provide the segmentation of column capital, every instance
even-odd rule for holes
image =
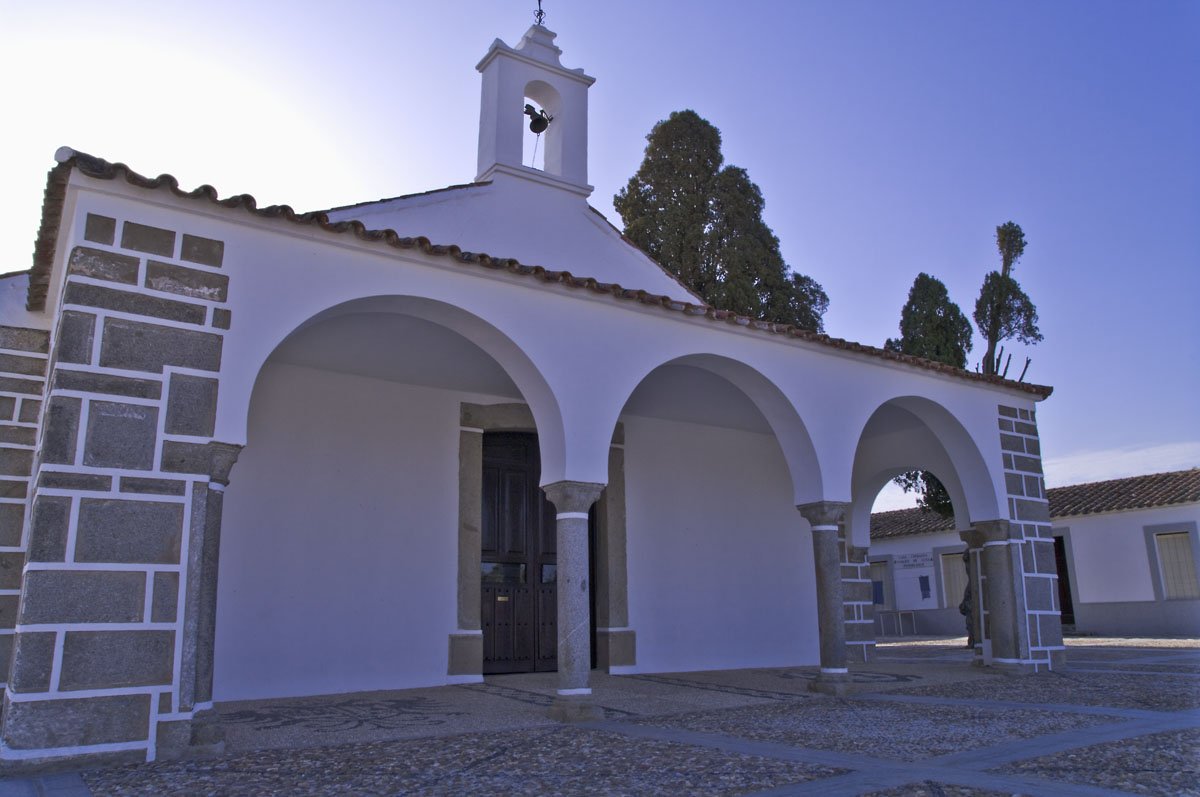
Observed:
[[[244,446],[214,441],[207,444],[209,456],[209,472],[211,481],[224,486],[228,486],[230,473]]]
[[[802,516],[815,528],[821,526],[835,526],[843,521],[850,507],[850,502],[817,501],[796,506]]]
[[[971,548],[981,548],[985,543],[1003,541],[1011,538],[1013,534],[1019,527],[1015,529],[1008,520],[996,519],[997,520],[978,521],[974,522],[971,528],[959,531],[959,536]]]
[[[571,513],[586,513],[599,497],[605,485],[597,483],[570,481],[560,481],[543,486],[547,498],[555,505],[558,514]]]

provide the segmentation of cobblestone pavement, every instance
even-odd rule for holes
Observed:
[[[221,759],[121,767],[31,780],[0,781],[0,797],[20,795],[401,795],[864,795],[1200,795],[1200,641],[1072,639],[1067,671],[1028,677],[1005,676],[972,666],[961,640],[880,645],[877,660],[853,669],[854,689],[843,699],[808,692],[813,668],[788,668],[615,677],[594,673],[594,696],[605,711],[605,720],[567,727],[549,721],[544,713],[554,693],[553,675],[503,676],[475,685],[297,700],[226,704],[219,707],[228,742]]]

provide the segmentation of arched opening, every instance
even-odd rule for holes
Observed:
[[[281,342],[263,364],[250,399],[247,441],[226,494],[219,568],[213,697],[216,701],[340,693],[436,685],[448,682],[447,637],[464,626],[478,636],[480,556],[476,533],[473,562],[464,568],[460,527],[463,407],[521,406],[527,414],[527,430],[540,432],[540,460],[561,460],[561,430],[553,429],[556,412],[531,376],[532,364],[510,353],[516,347],[487,322],[444,304],[407,297],[380,297],[348,303],[315,316]],[[473,580],[475,629],[463,607],[464,579]]]
[[[524,101],[533,111],[533,115],[526,114],[522,139],[523,145],[523,164],[562,177],[562,155],[563,139],[560,129],[566,120],[561,118],[562,97],[554,87],[542,80],[533,80],[526,85],[524,91]],[[536,125],[538,117],[547,122],[544,130],[539,134],[530,129],[531,122]]]
[[[636,635],[636,660],[625,671],[650,672],[812,664],[817,660],[816,600],[811,542],[796,507],[797,484],[820,485],[813,448],[794,409],[766,377],[746,365],[707,354],[674,359],[651,370],[630,394],[621,411],[625,503],[624,546],[614,545],[601,565],[610,567],[609,584],[627,584],[627,590],[617,590],[612,616]],[[622,556],[614,568],[613,549]]]
[[[995,499],[988,471],[968,434],[948,411],[926,398],[904,397],[886,402],[874,412],[862,430],[855,455],[852,483],[852,502],[845,531],[848,564],[857,570],[857,584],[847,584],[847,641],[852,660],[869,659],[876,640],[922,636],[967,637],[968,621],[960,611],[969,578],[969,567],[963,556],[966,546],[957,533],[970,527],[972,517],[995,517]],[[881,512],[876,500],[893,479],[905,473],[931,474],[943,488],[950,507],[942,512],[912,507]]]

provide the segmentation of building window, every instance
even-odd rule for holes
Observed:
[[[873,603],[883,609],[888,609],[887,592],[885,588],[885,583],[888,568],[886,562],[872,562],[870,565],[870,576],[872,583],[872,589]]]
[[[1200,584],[1197,579],[1195,560],[1192,551],[1189,532],[1155,533],[1154,539],[1157,550],[1164,599],[1191,599],[1200,598]]]
[[[963,599],[964,594],[968,581],[968,576],[962,552],[941,554],[940,561],[942,571],[943,597],[943,608],[958,608]]]

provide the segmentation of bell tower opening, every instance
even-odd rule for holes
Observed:
[[[482,76],[482,87],[477,181],[489,180],[500,174],[521,177],[588,196],[593,188],[587,182],[587,155],[588,89],[595,80],[580,69],[568,69],[560,63],[561,50],[554,44],[556,34],[536,23],[527,30],[518,46],[513,49],[497,38],[477,67]]]
[[[524,92],[526,125],[523,136],[523,165],[555,175],[561,175],[562,141],[561,128],[554,123],[560,114],[561,98],[553,86],[541,80],[535,80],[526,85]]]

